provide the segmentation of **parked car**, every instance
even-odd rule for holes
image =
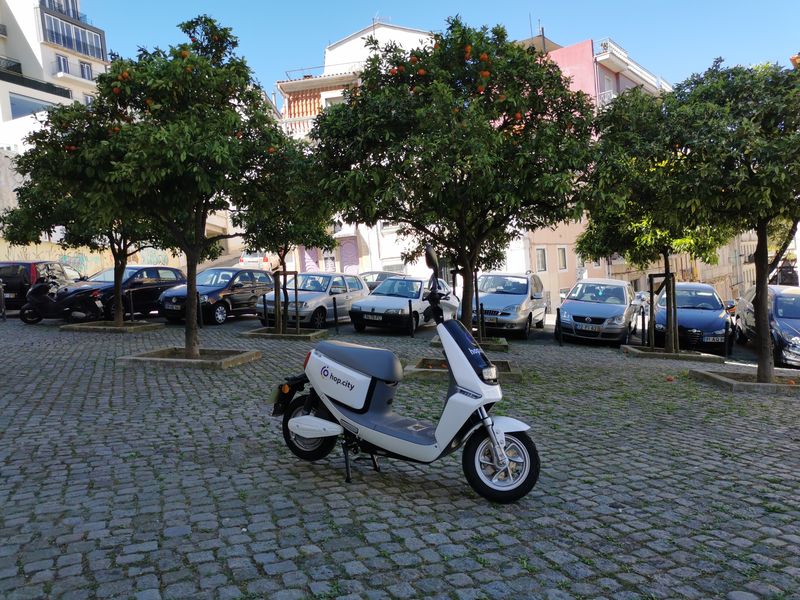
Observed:
[[[402,277],[403,273],[398,273],[386,271],[370,271],[359,274],[366,283],[370,291],[374,290],[379,285],[385,280],[390,277]]]
[[[734,337],[734,324],[723,303],[713,286],[704,283],[676,282],[676,304],[679,346],[691,350],[709,350],[722,355],[729,353]],[[666,293],[662,291],[656,303],[654,331],[655,345],[664,347],[667,317],[666,304]]]
[[[769,285],[768,303],[769,311],[770,334],[773,342],[774,361],[776,365],[800,366],[800,288],[793,286]],[[756,337],[755,316],[753,301],[755,294],[755,287],[751,287],[739,300],[736,310],[736,318],[735,325],[737,342],[744,343]]]
[[[485,326],[487,330],[496,330],[502,333],[513,333],[524,339],[528,338],[532,325],[542,329],[548,308],[541,279],[536,274],[524,274],[495,272],[483,274],[478,277],[479,302],[483,305]],[[473,309],[473,324],[477,325],[479,306]]]
[[[298,293],[296,299],[294,291],[294,277],[289,277],[286,286],[289,300],[288,307],[282,303],[282,308],[288,308],[288,322],[295,323],[295,307],[299,315],[299,322],[317,329],[323,328],[334,319],[333,298],[336,298],[338,321],[348,320],[352,303],[365,297],[370,293],[366,283],[360,276],[341,273],[313,272],[299,274],[297,282]],[[256,307],[264,325],[275,319],[274,291],[266,295],[267,311],[268,320],[263,318],[264,311],[263,298],[259,298]]]
[[[431,314],[427,300],[429,279],[402,276],[388,277],[376,287],[370,295],[353,304],[349,313],[355,331],[362,332],[369,326],[388,328],[402,328],[408,331],[412,324],[415,331],[422,322],[431,322]],[[445,319],[454,318],[458,310],[458,299],[444,280],[438,279],[439,292],[444,294],[441,304]],[[409,299],[411,303],[411,312],[409,312]]]
[[[47,280],[59,287],[72,282],[64,269],[64,265],[55,261],[2,261],[0,265],[0,279],[3,283],[5,304],[7,310],[19,310],[26,302],[26,295],[32,285]]]
[[[65,272],[69,280],[74,282],[78,281],[82,281],[86,279],[86,276],[72,266],[62,263],[61,265]]]
[[[176,285],[187,282],[184,274],[177,268],[160,265],[128,265],[124,269],[122,284],[126,314],[130,313],[129,298],[132,300],[134,313],[146,315],[153,311],[158,310],[158,299],[162,292]],[[104,318],[111,321],[114,316],[114,304],[113,300],[114,286],[114,268],[108,268],[95,274],[83,281],[69,283],[66,287],[66,293],[78,293],[88,289],[97,290],[104,307]]]
[[[244,267],[257,268],[265,270],[271,270],[272,266],[272,261],[269,254],[262,251],[251,252],[249,251],[243,251],[239,259],[239,264]]]
[[[197,290],[200,295],[200,307],[203,312],[203,322],[222,325],[230,315],[256,314],[256,302],[259,297],[273,290],[274,284],[271,274],[258,268],[228,267],[216,267],[207,269],[197,274],[196,282]],[[181,284],[166,290],[158,298],[158,313],[170,321],[176,322],[185,318],[187,284]]]
[[[590,339],[609,342],[617,346],[627,343],[630,335],[636,328],[636,308],[633,304],[633,289],[629,282],[611,279],[589,278],[578,281],[565,297],[560,309],[560,322],[556,323],[555,336],[562,334],[564,338]]]
[[[637,310],[637,313],[640,313],[643,309],[646,314],[649,310],[650,304],[650,293],[646,289],[641,291],[636,291],[634,295],[633,303]]]

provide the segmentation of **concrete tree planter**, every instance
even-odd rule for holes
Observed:
[[[478,342],[479,346],[485,351],[492,351],[509,352],[509,345],[507,339],[500,337],[486,337],[482,342]],[[430,343],[430,346],[438,348],[442,347],[441,341],[438,335],[433,337]]]
[[[790,394],[800,396],[800,371],[796,375],[788,374],[776,374],[774,383],[757,383],[755,371],[749,373],[743,372],[710,371],[702,370],[690,370],[688,374],[691,378],[711,384],[731,392],[754,392],[774,394]]]
[[[666,359],[688,361],[712,363],[723,364],[726,359],[721,356],[693,351],[687,350],[683,350],[679,353],[668,353],[659,348],[653,349],[646,347],[638,346],[624,345],[621,347],[623,352],[634,358]]]
[[[271,339],[292,340],[299,340],[312,341],[326,338],[330,335],[326,329],[306,331],[301,330],[298,334],[295,330],[287,331],[283,333],[276,333],[274,328],[270,327],[263,327],[238,334],[243,337]]]
[[[92,321],[94,322],[76,323],[59,326],[60,331],[84,332],[103,333],[136,333],[159,330],[165,328],[165,323],[161,323],[145,321],[124,321],[122,326],[116,326],[113,321]]]
[[[178,347],[167,347],[134,355],[118,357],[117,361],[121,363],[133,363],[156,364],[177,367],[183,367],[218,370],[231,368],[261,359],[262,355],[261,351],[247,350],[219,349],[200,349],[200,359],[188,359],[184,357],[184,348]]]
[[[442,358],[421,358],[412,365],[406,366],[404,370],[404,376],[412,378],[446,379],[448,375],[448,371],[446,361]],[[522,371],[508,360],[493,360],[492,363],[498,370],[498,377],[501,383],[505,381],[519,381],[523,376]]]

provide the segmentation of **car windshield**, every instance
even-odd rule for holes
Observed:
[[[422,282],[420,281],[395,278],[390,278],[383,281],[380,285],[376,287],[372,294],[376,296],[389,296],[413,299],[418,298],[422,287]]]
[[[498,275],[483,275],[478,278],[478,289],[480,293],[489,294],[493,293],[498,294],[523,295],[527,294],[528,283],[525,277]]]
[[[711,290],[684,290],[678,289],[676,292],[676,305],[678,309],[715,310],[722,310],[723,306],[722,302],[716,293]],[[658,306],[662,308],[666,306],[666,298],[663,292],[658,300]]]
[[[235,275],[236,271],[225,269],[209,269],[197,274],[196,281],[197,285],[212,286],[223,286],[228,284]]]
[[[300,274],[298,281],[298,290],[301,291],[326,292],[331,279],[331,277],[327,275],[307,274]],[[290,276],[287,281],[286,288],[290,290],[294,289],[294,276]]]
[[[97,273],[88,278],[89,281],[106,282],[114,282],[114,272],[113,268],[110,268]],[[126,280],[140,269],[137,267],[126,267],[123,276],[123,281]]]
[[[568,294],[567,299],[587,302],[617,304],[625,304],[625,294],[624,287],[618,285],[587,282],[578,282]]]
[[[776,297],[775,304],[775,313],[779,318],[790,319],[800,319],[800,295],[780,295]]]

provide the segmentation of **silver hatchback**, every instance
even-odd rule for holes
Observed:
[[[618,345],[627,343],[630,334],[635,327],[636,307],[633,303],[634,295],[632,287],[629,282],[619,280],[594,278],[581,280],[570,290],[560,308],[560,321],[556,325],[555,334],[557,339],[560,333],[565,338],[576,338],[600,340]]]

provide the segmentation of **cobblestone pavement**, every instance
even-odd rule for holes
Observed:
[[[412,598],[730,598],[800,598],[800,403],[796,396],[732,395],[686,377],[690,363],[636,359],[606,347],[554,344],[551,331],[536,331],[529,343],[513,342],[508,357],[526,370],[525,381],[504,385],[506,400],[497,409],[530,423],[542,458],[542,476],[531,494],[512,506],[494,506],[475,495],[464,480],[458,455],[425,467],[384,460],[382,474],[358,463],[351,485],[345,484],[340,450],[316,464],[303,463],[288,452],[264,398],[283,375],[300,372],[308,342],[243,339],[236,334],[258,324],[247,318],[201,331],[203,346],[261,349],[263,360],[223,372],[114,364],[117,356],[182,342],[181,327],[130,336],[60,332],[54,323],[27,326],[12,318],[0,331],[0,598]],[[445,383],[406,381],[399,394],[398,409],[435,419],[442,408]],[[438,354],[424,339],[344,333],[338,338],[391,347],[405,360]]]

